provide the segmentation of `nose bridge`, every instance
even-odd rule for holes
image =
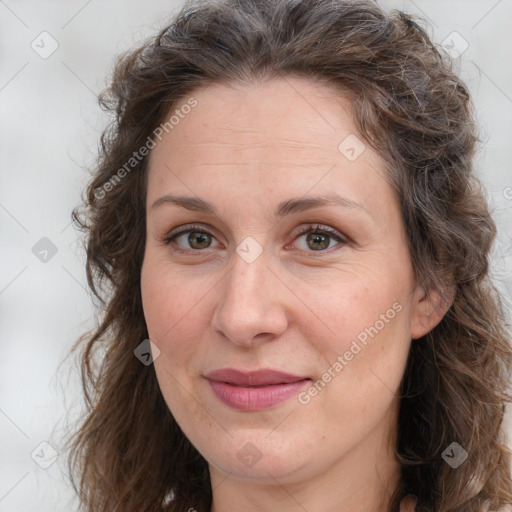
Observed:
[[[241,304],[244,302],[254,302],[258,297],[258,284],[260,292],[265,285],[266,278],[264,274],[268,271],[262,258],[251,263],[247,263],[237,255],[231,271],[229,275],[229,284],[226,295],[227,300],[233,300],[235,304]]]
[[[217,302],[213,322],[214,329],[221,332],[234,343],[241,344],[250,344],[252,339],[259,334],[263,333],[272,334],[278,336],[286,326],[286,316],[278,297],[275,292],[277,285],[276,278],[267,266],[268,261],[264,251],[254,260],[244,258],[243,252],[234,255],[233,264],[225,279],[222,291]],[[242,241],[238,249],[244,249]]]

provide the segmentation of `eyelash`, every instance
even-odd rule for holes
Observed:
[[[347,239],[334,229],[327,226],[309,224],[301,229],[298,233],[295,234],[294,241],[301,236],[305,234],[323,234],[328,236],[341,243],[342,246],[348,243]],[[185,226],[177,232],[171,232],[161,241],[163,245],[170,245],[178,237],[184,234],[192,232],[207,234],[213,237],[215,236],[203,227],[204,226],[194,224]],[[177,245],[176,245],[175,250],[186,254],[195,253],[201,253],[202,249],[184,249]],[[309,253],[325,253],[329,251],[333,248],[316,251],[305,251]]]

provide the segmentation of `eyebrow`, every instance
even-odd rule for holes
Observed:
[[[273,215],[274,218],[281,218],[287,215],[294,213],[302,212],[313,208],[325,206],[339,206],[347,208],[352,208],[366,213],[371,217],[370,213],[362,204],[350,199],[332,193],[319,196],[303,198],[293,198],[280,203]],[[197,212],[216,215],[217,211],[213,204],[198,197],[186,196],[176,196],[168,194],[161,197],[152,204],[151,210],[165,204],[173,204]]]

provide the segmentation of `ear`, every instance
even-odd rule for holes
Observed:
[[[455,294],[455,287],[443,287],[441,294],[433,285],[427,288],[422,285],[418,285],[414,291],[411,310],[411,337],[413,340],[418,339],[425,335],[438,325],[452,304]]]

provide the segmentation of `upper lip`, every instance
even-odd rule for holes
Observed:
[[[264,369],[255,371],[243,372],[235,369],[227,368],[212,371],[204,376],[208,379],[219,382],[223,382],[239,386],[257,386],[283,384],[301,381],[307,379],[308,377],[293,375],[275,370],[269,369]]]

